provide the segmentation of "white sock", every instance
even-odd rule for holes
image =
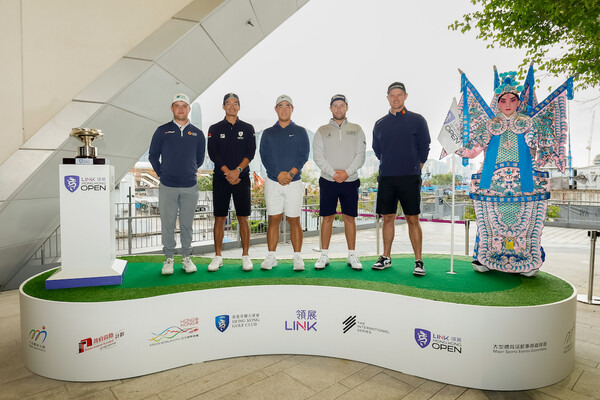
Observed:
[[[348,256],[356,255],[356,250],[348,250]]]
[[[222,256],[220,255],[215,255],[214,259],[216,259],[220,261],[222,258]]]
[[[276,252],[274,251],[268,251],[268,256],[271,256],[276,257]]]
[[[294,257],[298,256],[298,257],[302,258],[301,255],[301,253],[299,252],[294,252],[293,255]]]
[[[329,256],[328,255],[328,249],[322,249],[321,251],[321,255]]]

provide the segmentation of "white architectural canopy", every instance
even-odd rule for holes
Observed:
[[[36,271],[21,271],[22,267],[59,224],[58,184],[58,166],[64,157],[73,157],[80,143],[68,136],[73,127],[88,127],[103,130],[105,139],[94,143],[101,157],[107,158],[116,169],[118,182],[147,149],[154,129],[171,118],[169,107],[173,94],[183,92],[194,100],[238,60],[309,0],[104,0],[93,2],[74,0],[8,0],[0,3],[0,13],[3,29],[0,47],[3,57],[1,74],[0,112],[4,125],[0,133],[0,241],[0,289]]]

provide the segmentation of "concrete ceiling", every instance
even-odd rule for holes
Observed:
[[[115,166],[118,182],[148,148],[152,134],[158,125],[171,119],[170,106],[172,94],[183,92],[194,100],[238,60],[309,0],[196,0],[184,8],[91,83],[14,153],[0,168],[0,279],[0,288],[13,287],[21,268],[59,224],[58,167],[63,157],[72,157],[79,142],[68,138],[71,128],[81,126],[103,129],[104,139],[94,143],[100,156],[108,159]]]

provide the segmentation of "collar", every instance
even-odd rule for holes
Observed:
[[[228,121],[226,117],[224,117],[223,121],[233,126],[234,126],[238,123],[239,119],[239,117],[236,117],[236,121],[232,124],[232,123]]]
[[[294,125],[294,123],[295,122],[291,121],[290,122],[285,128],[281,127],[280,122],[279,124],[279,120],[273,125],[279,127],[283,129],[287,129],[286,128],[292,125]]]
[[[388,113],[389,114],[395,117],[398,117],[402,115],[406,114],[407,110],[408,111],[406,107],[405,107],[399,112],[394,114],[393,112],[392,114],[391,108]]]
[[[184,128],[188,126],[189,124],[190,126],[190,123],[189,118],[187,122],[184,126],[183,124],[183,126],[179,124],[174,120],[172,122],[176,124],[179,128],[181,130],[186,129]]]
[[[339,124],[332,118],[331,117],[329,124],[340,128],[347,124],[348,122],[347,118],[343,121],[341,125],[337,125]]]

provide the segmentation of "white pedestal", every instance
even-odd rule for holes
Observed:
[[[121,284],[126,261],[116,260],[115,217],[111,197],[114,190],[114,167],[109,165],[72,165],[62,164],[59,168],[59,180],[61,239],[61,254],[62,264],[60,270],[46,281],[46,289],[52,289],[91,286],[97,286]]]

